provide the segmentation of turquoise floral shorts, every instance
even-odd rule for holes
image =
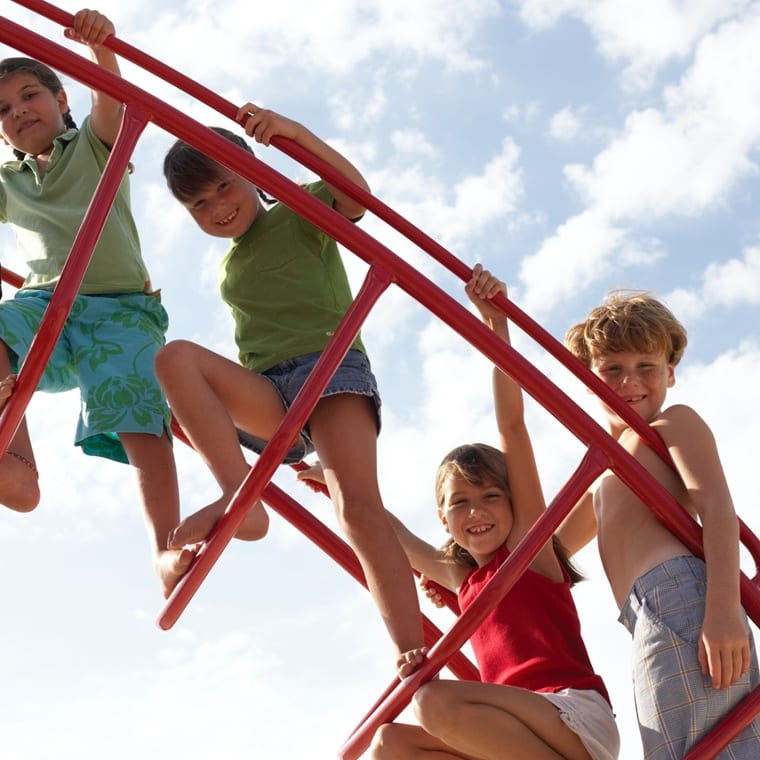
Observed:
[[[154,357],[165,342],[168,317],[157,296],[139,293],[112,295],[77,296],[37,389],[48,392],[59,392],[80,388],[81,409],[74,441],[85,453],[127,463],[127,458],[118,437],[119,433],[133,432],[160,435],[169,430],[170,414],[166,399],[154,375]],[[19,290],[12,300],[0,302],[0,338],[9,349],[9,357],[13,371],[17,371],[32,342],[52,293],[39,290]]]

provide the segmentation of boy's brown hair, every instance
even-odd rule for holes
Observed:
[[[663,354],[670,365],[676,366],[681,359],[687,344],[687,331],[664,303],[643,291],[614,291],[609,294],[601,305],[593,309],[584,321],[572,327],[566,332],[564,340],[565,346],[588,367],[597,356],[609,353],[634,352],[650,354]]]

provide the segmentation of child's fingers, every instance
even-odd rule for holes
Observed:
[[[72,28],[66,30],[66,36],[88,44],[102,44],[107,38],[115,33],[115,29],[111,21],[105,16],[97,11],[85,9],[75,14]]]

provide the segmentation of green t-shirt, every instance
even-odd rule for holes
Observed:
[[[285,360],[324,349],[353,300],[345,270],[335,240],[279,202],[261,216],[241,237],[235,239],[219,267],[220,288],[222,297],[231,310],[235,323],[235,336],[241,363],[252,371],[262,372]],[[331,206],[334,198],[322,181],[304,186],[306,190]],[[351,347],[365,351],[358,336]]]
[[[0,166],[0,221],[9,223],[13,227],[19,248],[30,270],[23,287],[52,290],[56,284],[109,155],[108,148],[92,133],[88,116],[80,129],[71,129],[57,137],[45,173],[41,176],[33,157],[7,162]],[[144,292],[148,288],[149,275],[141,256],[139,238],[130,207],[129,179],[125,173],[79,291],[84,294]]]

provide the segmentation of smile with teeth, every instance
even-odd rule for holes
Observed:
[[[485,525],[481,524],[467,528],[467,533],[478,535],[487,532],[492,528],[493,528],[493,524],[489,524]]]
[[[217,220],[216,224],[221,226],[225,226],[231,223],[238,215],[239,211],[236,209],[224,218]]]

